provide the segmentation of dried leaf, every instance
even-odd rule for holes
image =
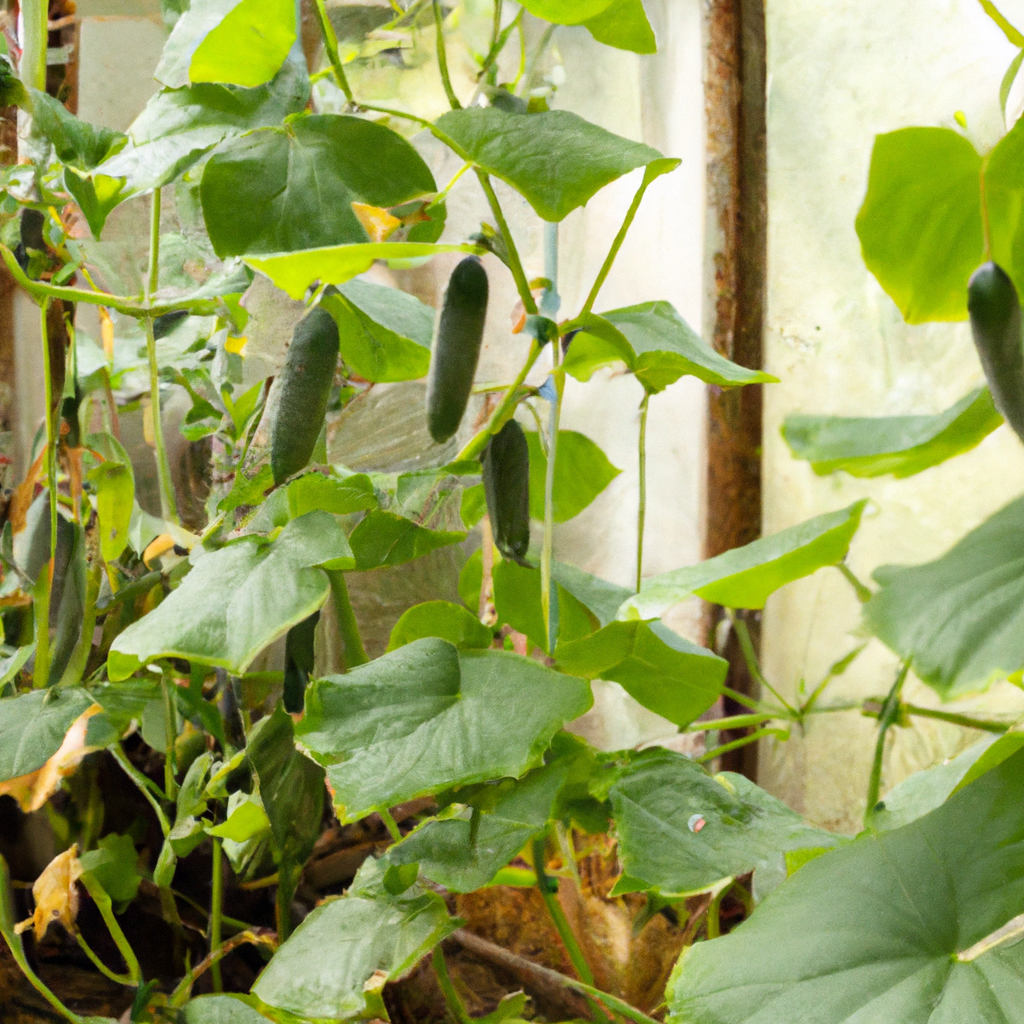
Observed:
[[[56,791],[62,779],[72,773],[84,756],[94,750],[85,743],[89,719],[102,710],[99,704],[92,704],[70,727],[60,748],[42,767],[35,771],[0,783],[0,796],[8,795],[16,799],[25,813],[39,810]]]
[[[371,241],[376,243],[386,241],[397,228],[401,226],[402,222],[385,209],[356,202],[352,202],[353,211],[367,233]]]
[[[33,917],[17,924],[15,930],[19,934],[33,926],[36,940],[42,940],[51,922],[58,921],[69,931],[74,931],[79,905],[79,900],[76,882],[83,872],[78,856],[78,847],[77,843],[53,859],[34,883],[32,890],[36,905]]]

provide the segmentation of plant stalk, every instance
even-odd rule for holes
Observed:
[[[901,704],[901,711],[912,716],[929,718],[964,727],[1001,735],[1007,733],[1010,728],[1009,724],[991,720],[980,719],[969,716],[907,704]]]
[[[50,301],[45,299],[40,305],[40,326],[43,362],[47,477],[50,516],[49,559],[41,571],[34,602],[36,649],[33,683],[36,688],[48,686],[50,662],[49,641],[49,617],[53,570],[55,565],[58,525],[57,460],[57,443],[55,417],[56,407],[62,396],[54,395],[47,315]]]
[[[909,670],[909,662],[905,662],[901,667],[879,715],[879,728],[871,772],[869,778],[865,816],[865,827],[870,827],[874,810],[879,801],[886,736],[890,727],[898,720],[900,709],[900,697],[905,680]]]
[[[222,945],[223,881],[223,864],[222,841],[220,837],[213,837],[213,851],[211,887],[211,906],[209,918],[209,951],[211,955],[216,953]],[[211,976],[214,992],[219,993],[223,991],[223,985],[219,960],[211,962]]]
[[[325,49],[332,68],[336,83],[342,91],[349,103],[355,102],[339,53],[337,37],[331,24],[325,8],[324,0],[313,0],[316,14],[320,27]]]
[[[859,601],[864,604],[871,599],[873,593],[852,571],[844,560],[838,563],[836,567],[853,588]]]
[[[344,649],[345,670],[350,671],[357,666],[368,663],[369,659],[362,642],[358,625],[349,595],[343,570],[329,570],[328,575],[334,600],[339,633]]]
[[[438,65],[444,89],[450,105],[453,110],[461,109],[461,104],[454,90],[451,82],[447,60],[446,46],[443,27],[443,15],[441,9],[440,0],[433,0],[433,8],[436,31],[436,44]]]
[[[150,380],[152,425],[160,488],[162,514],[164,519],[175,524],[180,523],[168,457],[164,441],[161,412],[159,371],[152,317],[145,317],[145,323]]]
[[[132,780],[150,804],[156,815],[163,834],[166,838],[171,829],[169,822],[159,800],[165,796],[161,792],[158,797],[154,794],[155,786],[150,780],[135,768],[125,754],[119,743],[116,743],[107,748],[112,755],[125,772]]]
[[[377,809],[380,817],[393,841],[398,842],[402,840],[402,834],[389,808],[382,806]]]
[[[777,728],[765,728],[756,731],[746,736],[731,742],[715,747],[696,759],[698,763],[707,763],[726,753],[749,745],[769,736],[773,736],[784,741],[789,739],[789,731]]]
[[[450,977],[440,943],[433,950],[432,965],[448,1009],[457,1024],[472,1024],[472,1020]]]
[[[159,187],[152,192],[150,219],[150,241],[146,300],[151,303],[159,287],[160,230],[162,209],[162,191]]]
[[[539,311],[532,293],[512,234],[488,174],[479,167],[474,167],[479,180],[502,235],[508,252],[510,266],[520,298],[527,313],[535,314]]]
[[[647,495],[646,450],[646,439],[650,393],[646,389],[640,407],[638,454],[639,496],[637,527],[637,556],[636,589],[637,593],[641,591],[643,575],[643,556]]]
[[[552,576],[554,513],[554,487],[561,411],[565,384],[565,374],[559,365],[560,343],[556,340],[552,347],[554,362],[552,379],[556,394],[555,400],[551,404],[549,423],[548,455],[546,468],[543,537],[541,560],[541,602],[547,641],[546,653],[553,656],[557,637],[557,623],[554,618],[552,595]]]
[[[175,750],[176,728],[177,717],[174,696],[171,687],[175,685],[170,681],[168,673],[164,672],[161,679],[161,688],[164,714],[165,738],[164,784],[167,801],[172,802],[176,799],[178,792],[178,787],[175,776],[176,762]]]
[[[737,635],[748,670],[755,681],[770,692],[785,708],[792,716],[797,717],[796,711],[768,681],[761,670],[747,624],[741,615],[738,615],[734,609],[726,608],[726,613]]]
[[[81,881],[96,905],[124,961],[128,971],[126,976],[128,980],[119,983],[137,987],[143,983],[142,971],[137,958],[114,914],[110,897],[90,872],[85,872],[81,877]],[[84,940],[79,937],[85,949]]]

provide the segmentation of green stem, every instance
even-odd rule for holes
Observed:
[[[860,645],[839,661],[832,666],[805,703],[801,706],[800,711],[801,718],[811,713],[823,693],[830,682],[846,671],[846,670],[866,647],[866,643]]]
[[[213,844],[211,908],[209,918],[209,949],[211,954],[217,953],[222,944],[223,867],[222,840],[218,837],[213,837]],[[211,965],[211,975],[214,992],[219,993],[223,991],[223,986],[219,961],[214,961]]]
[[[33,588],[33,621],[35,636],[35,659],[33,675],[33,687],[38,688],[47,687],[49,674],[49,615],[51,580],[50,562],[43,564],[38,578]]]
[[[56,1011],[74,1024],[86,1024],[85,1019],[79,1016],[65,1006],[34,972],[26,957],[21,936],[15,932],[15,925],[13,903],[11,897],[11,880],[8,866],[4,857],[0,854],[0,931],[21,971],[33,986]]]
[[[195,981],[204,973],[238,947],[248,944],[267,947],[272,951],[276,951],[277,945],[272,936],[251,931],[246,931],[233,936],[221,945],[217,951],[210,953],[184,976],[167,1001],[171,1007],[182,1007],[188,1000]]]
[[[529,58],[525,72],[521,75],[518,93],[521,97],[531,89],[537,66],[550,44],[557,26],[551,23],[542,36],[537,46]]]
[[[49,621],[50,601],[57,543],[58,521],[57,464],[57,443],[55,418],[56,406],[63,396],[53,394],[52,368],[47,319],[49,300],[44,300],[40,307],[40,326],[43,362],[46,444],[47,479],[50,518],[49,559],[41,571],[41,578],[44,582],[39,595],[43,599],[36,611],[36,656],[34,672],[34,686],[39,688],[49,684]]]
[[[560,343],[556,340],[552,347],[555,365],[551,376],[557,396],[551,406],[549,424],[548,452],[545,483],[543,542],[541,558],[541,603],[547,641],[547,653],[553,656],[557,637],[557,626],[553,619],[551,575],[553,555],[554,507],[554,488],[561,410],[565,384],[565,374],[559,365]]]
[[[486,446],[491,435],[508,419],[510,411],[519,401],[519,391],[523,383],[539,357],[543,347],[537,340],[533,338],[527,358],[516,379],[508,389],[490,417],[487,424],[471,439],[457,455],[455,461],[466,461],[477,459]]]
[[[432,963],[436,976],[447,1006],[457,1024],[471,1024],[472,1020],[451,979],[440,944],[434,947]]]
[[[796,716],[795,710],[768,681],[761,670],[747,624],[741,615],[737,615],[734,609],[726,608],[726,613],[737,635],[748,670],[755,681],[770,692],[786,709],[791,715]]]
[[[760,712],[764,709],[761,703],[747,695],[723,685],[722,690],[723,695],[729,697],[737,703],[755,712]],[[784,711],[781,717],[785,717]]]
[[[525,9],[521,7],[518,13],[505,29],[495,34],[493,43],[477,75],[478,80],[482,80],[490,70],[503,50],[511,34],[519,28]],[[495,24],[500,26],[501,0],[496,3],[496,17]]]
[[[215,315],[218,310],[217,300],[211,299],[184,300],[162,304],[146,305],[135,304],[122,297],[99,291],[51,285],[29,279],[18,263],[10,249],[0,243],[0,257],[17,283],[36,300],[59,299],[69,303],[82,303],[106,307],[137,319],[148,316],[154,317],[178,310],[201,316]]]
[[[162,192],[159,187],[154,190],[151,199],[150,228],[150,243],[146,301],[151,303],[159,287],[160,230],[162,207]]]
[[[344,647],[345,671],[367,663],[369,659],[362,642],[358,625],[350,599],[344,572],[340,570],[329,570],[328,575],[333,596],[340,638]]]
[[[461,104],[452,86],[449,72],[443,26],[443,17],[440,5],[440,0],[433,0],[433,8],[436,30],[436,37],[437,59],[443,86],[450,105],[453,110],[461,109]]]
[[[86,586],[86,600],[81,635],[72,657],[60,681],[60,685],[77,685],[83,678],[92,648],[92,641],[97,615],[96,605],[102,580],[102,563],[97,553],[89,570]]]
[[[161,412],[159,371],[152,317],[146,316],[145,323],[150,380],[152,424],[160,488],[161,508],[164,519],[176,524],[180,523],[169,462],[164,441]]]
[[[175,777],[176,761],[175,748],[177,716],[173,692],[171,688],[174,684],[170,681],[168,673],[162,674],[161,687],[164,715],[165,737],[165,755],[164,774],[166,799],[172,803],[176,798],[178,793],[178,787]]]
[[[604,262],[585,303],[581,315],[583,316],[591,312],[636,216],[646,191],[652,181],[657,179],[650,177],[646,171],[644,177],[627,212],[622,225],[612,244]]]
[[[477,166],[475,170],[502,235],[508,252],[510,267],[521,300],[527,313],[535,314],[539,311],[532,293],[510,228],[505,217],[488,174]]]
[[[291,900],[294,893],[294,887],[282,883],[280,877],[279,879],[275,895],[275,904],[278,940],[283,943],[288,939],[292,931]]]
[[[168,819],[154,791],[159,792],[154,783],[135,768],[125,754],[119,743],[116,743],[107,748],[118,763],[140,790],[152,807],[156,815],[164,837],[168,835],[171,829]],[[160,793],[160,800],[165,795]]]
[[[139,987],[143,981],[142,971],[136,955],[119,924],[113,911],[111,899],[91,873],[85,872],[81,877],[81,881],[96,905],[121,955],[128,970],[127,981],[122,980],[118,983]],[[89,951],[84,944],[84,939],[78,938],[89,956]],[[119,979],[100,967],[106,973],[115,980]]]
[[[558,934],[581,981],[588,986],[594,986],[594,977],[573,931],[558,900],[546,871],[546,834],[533,841],[533,859],[538,889]],[[588,1000],[599,1019],[610,1024],[609,1019],[601,1007],[592,1000]]]
[[[353,103],[353,94],[340,58],[337,38],[326,11],[324,0],[314,0],[314,6],[320,27],[325,49],[331,64],[336,83],[342,91],[349,103]]]
[[[83,935],[76,929],[74,933],[74,937],[82,950],[95,967],[107,978],[117,984],[128,987],[137,985],[127,974],[118,974],[108,968],[92,949]]]
[[[746,736],[731,742],[713,748],[697,759],[698,763],[707,763],[724,754],[759,741],[769,736],[773,736],[784,741],[789,739],[789,731],[777,728],[765,728],[756,731]]]
[[[698,721],[686,727],[685,732],[695,732],[716,730],[720,731],[743,728],[759,725],[766,721],[772,720],[774,716],[766,713],[758,713],[756,714],[731,716],[705,721]]]
[[[397,842],[401,841],[403,837],[397,824],[389,809],[385,806],[382,806],[377,809],[380,817],[391,837],[393,841]]]
[[[23,19],[23,47],[22,56],[19,66],[19,77],[25,87],[42,91],[46,90],[46,55],[48,39],[48,0],[23,0],[21,7]]]
[[[729,888],[726,884],[719,892],[715,894],[707,910],[706,931],[708,940],[717,939],[721,934],[721,920],[720,916],[721,904]]]
[[[838,562],[836,567],[853,588],[859,601],[864,604],[872,598],[873,592],[865,585],[860,581],[858,577],[854,574],[845,561]]]
[[[979,719],[969,716],[906,704],[901,704],[901,711],[912,716],[929,718],[946,722],[956,725],[997,734],[1004,734],[1010,730],[1010,724],[991,720]]]
[[[639,499],[637,525],[637,555],[636,592],[640,592],[642,584],[643,572],[643,553],[647,496],[646,451],[646,437],[650,394],[646,389],[640,407],[639,436],[638,452],[639,462]]]
[[[898,720],[900,709],[900,697],[905,680],[909,670],[909,662],[905,662],[901,667],[879,715],[879,728],[871,772],[869,778],[865,816],[865,827],[870,827],[874,810],[879,801],[886,736],[890,727]]]

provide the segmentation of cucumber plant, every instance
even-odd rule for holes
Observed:
[[[2,172],[0,258],[41,310],[46,420],[0,534],[4,643],[0,691],[0,792],[48,815],[59,854],[35,879],[29,903],[0,856],[0,932],[26,979],[62,1018],[110,1023],[72,1009],[22,936],[57,924],[123,996],[124,1019],[191,1024],[387,1020],[398,986],[429,963],[445,1013],[456,1020],[522,1020],[524,993],[484,1006],[449,962],[459,948],[521,978],[545,1016],[650,1022],[665,1000],[674,1022],[937,1019],[1014,1019],[1024,990],[1020,945],[1020,735],[1006,723],[913,707],[901,699],[909,670],[950,698],[1022,670],[1019,500],[930,566],[880,570],[872,593],[844,565],[864,500],[696,565],[644,578],[645,442],[649,400],[686,374],[722,388],[772,383],[770,374],[732,364],[704,343],[667,301],[596,312],[602,289],[647,188],[680,162],[559,109],[539,74],[558,26],[583,25],[598,42],[649,54],[656,44],[640,0],[545,0],[447,7],[438,0],[333,8],[312,0],[326,65],[309,73],[293,0],[165,3],[171,30],[156,76],[161,87],[126,135],[84,123],[43,92],[47,5],[26,0],[20,77],[26,159]],[[744,777],[705,769],[729,748],[813,726],[812,714],[847,709],[824,696],[861,648],[842,658],[811,694],[792,703],[762,675],[740,609],[760,609],[779,587],[837,566],[866,600],[865,623],[903,662],[890,693],[862,707],[880,723],[863,837],[853,842],[814,826]],[[868,263],[910,320],[967,316],[969,275],[988,257],[1020,288],[1008,191],[1022,178],[1015,129],[984,158],[958,133],[925,128],[881,138],[859,227]],[[593,442],[559,423],[567,374],[584,383],[606,367],[634,375],[641,388],[636,586],[622,588],[555,559],[553,527],[587,507],[618,472]],[[937,416],[889,421],[792,420],[785,429],[795,452],[825,472],[910,474],[968,449],[1020,405],[1015,376]],[[500,180],[536,212],[554,249],[559,221],[633,170],[638,192],[581,309],[559,322],[556,267],[529,276],[493,181]],[[637,934],[674,921],[681,955],[670,982],[643,993],[609,967],[587,919],[580,863],[614,864],[609,894]],[[383,654],[363,640],[354,594],[385,585],[371,573],[465,546],[478,523],[481,545],[461,570],[461,605],[439,599],[404,607]],[[707,741],[693,758],[666,748],[601,752],[568,729],[593,706],[592,680],[611,681],[681,732]],[[923,713],[1000,737],[879,801],[886,732]],[[559,944],[553,970],[496,945],[459,919],[471,898],[526,887]],[[428,377],[425,401],[361,421],[390,440],[413,422],[439,443],[397,473],[383,446],[349,466],[329,438],[384,386]],[[691,595],[726,607],[763,694],[729,692],[724,658],[670,630],[661,617]],[[514,380],[473,386],[485,318],[496,274],[508,275],[518,295]],[[162,404],[187,402],[178,432],[208,458],[209,495],[194,522],[179,504]],[[374,100],[379,73],[397,49],[409,74],[435,67],[449,110],[388,107]],[[459,254],[435,334],[432,309],[367,272]],[[147,274],[134,284],[101,238],[118,207],[150,203]],[[120,419],[143,407],[156,456],[159,516],[121,440]],[[472,172],[491,217],[469,238],[445,227],[456,180]],[[988,367],[1020,367],[1019,305],[995,324],[975,315],[982,352],[999,333]],[[969,228],[945,231],[898,205],[919,177],[965,202],[934,205]],[[98,763],[136,795],[137,823],[106,827]],[[418,147],[420,133],[463,165],[440,185]],[[156,962],[128,938],[135,913],[164,944]],[[743,715],[705,719],[725,694],[747,706]],[[480,53],[458,42],[457,25],[482,27]],[[942,236],[952,250],[910,258]],[[97,309],[99,338],[89,337],[87,308]],[[454,44],[471,73],[453,74]],[[200,864],[208,879],[188,892]]]

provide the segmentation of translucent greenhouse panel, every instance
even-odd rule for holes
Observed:
[[[765,389],[764,473],[764,531],[769,534],[867,495],[873,501],[851,550],[850,567],[865,582],[881,563],[921,563],[936,558],[1024,488],[1024,451],[1008,429],[1000,426],[973,450],[909,479],[816,476],[807,462],[795,461],[779,432],[784,418],[793,413],[856,416],[938,413],[984,382],[966,324],[936,323],[908,327],[863,263],[854,222],[864,195],[874,135],[910,125],[955,126],[958,110],[966,119],[966,134],[982,153],[1004,133],[998,98],[1001,76],[1017,52],[974,0],[953,0],[925,6],[911,0],[838,0],[824,17],[816,0],[772,0],[768,5],[769,281],[766,368],[783,382]],[[804,738],[762,749],[760,782],[817,823],[846,830],[860,828],[876,724],[852,712],[814,717]],[[836,659],[856,645],[861,606],[838,571],[824,570],[775,594],[767,608],[763,634],[765,673],[789,695],[802,677],[812,688]],[[883,792],[909,773],[950,756],[975,737],[958,728],[916,719],[914,728],[894,730],[883,779]],[[888,692],[898,666],[895,656],[875,640],[829,692],[834,702],[857,700]],[[1001,682],[965,708],[1004,711],[1024,709],[1021,691]],[[914,680],[904,698],[916,704],[938,704],[932,691]],[[999,4],[1011,20],[1024,18],[1024,2]],[[1019,89],[1010,98],[1010,107],[1020,106]]]

